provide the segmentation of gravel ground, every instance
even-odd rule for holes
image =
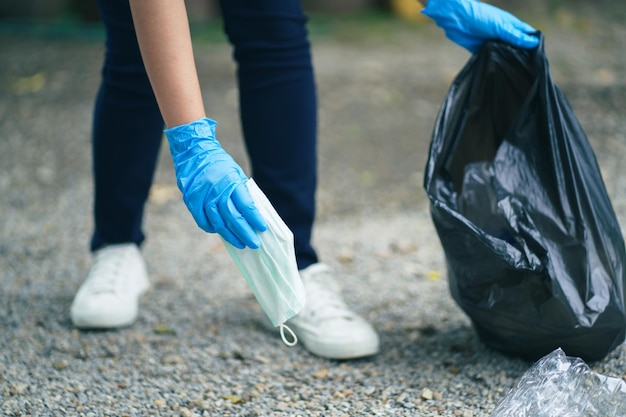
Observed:
[[[0,271],[0,415],[7,416],[383,416],[487,416],[532,363],[489,350],[478,339],[466,316],[449,296],[443,254],[430,219],[421,180],[434,119],[451,80],[469,56],[446,40],[436,28],[377,22],[373,27],[316,33],[314,47],[320,98],[320,170],[319,219],[314,237],[323,260],[336,268],[348,301],[381,332],[381,353],[373,358],[343,363],[316,358],[300,347],[288,348],[264,324],[263,313],[217,237],[200,233],[182,203],[174,183],[169,153],[164,148],[145,221],[148,238],[144,248],[153,288],[142,300],[141,318],[131,328],[107,332],[80,332],[72,327],[68,314],[72,297],[88,271],[90,260],[87,245],[92,225],[89,138],[91,112],[102,52],[101,38],[82,33],[52,37],[12,30],[0,31]],[[626,56],[622,53],[626,32],[616,13],[608,17],[582,9],[556,10],[531,22],[544,31],[553,73],[570,100],[593,145],[622,228],[626,223],[626,193],[620,169],[626,154]],[[228,45],[218,41],[198,43],[196,51],[209,114],[220,122],[218,132],[226,148],[245,166],[237,113],[236,90]],[[626,350],[621,346],[602,361],[591,364],[593,370],[609,376],[626,377]]]

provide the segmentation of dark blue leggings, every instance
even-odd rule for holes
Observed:
[[[296,253],[299,269],[318,261],[311,243],[311,231],[315,214],[317,109],[316,90],[304,15],[299,0],[223,0],[221,4],[225,31],[234,48],[240,96],[240,114],[244,136],[254,178],[294,234]],[[163,122],[140,55],[127,0],[98,0],[100,11],[106,30],[106,51],[101,84],[95,103],[93,130],[93,146],[95,193],[95,228],[91,243],[92,251],[106,244],[133,242],[141,244],[144,239],[142,224],[144,208],[152,182],[162,139]]]

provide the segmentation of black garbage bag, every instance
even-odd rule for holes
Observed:
[[[560,347],[568,354],[589,361],[601,359],[624,341],[626,328],[625,266],[626,256],[623,237],[591,146],[570,105],[551,77],[542,34],[538,33],[541,43],[535,50],[522,50],[497,41],[487,42],[468,62],[453,82],[436,120],[423,184],[431,201],[431,215],[445,253],[451,296],[470,318],[481,340],[492,348],[535,361]]]

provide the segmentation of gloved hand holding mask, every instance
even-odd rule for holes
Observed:
[[[538,37],[531,35],[537,31],[531,26],[509,13],[494,6],[475,0],[428,0],[425,8],[422,13],[434,20],[437,25],[442,28],[449,39],[473,53],[475,53],[486,40],[498,39],[520,48],[530,49],[539,45]]]
[[[299,313],[304,306],[306,296],[304,287],[296,263],[293,233],[283,221],[265,195],[251,178],[246,185],[258,209],[266,220],[267,230],[259,235],[261,242],[260,249],[253,250],[248,248],[238,249],[225,242],[226,247],[233,260],[248,282],[259,303],[274,326],[279,327],[282,340],[286,345],[293,346],[298,342],[295,333],[284,323]]]
[[[182,193],[184,201],[199,227],[209,233],[217,233],[236,248],[249,247],[255,249],[261,245],[256,231],[265,231],[267,227],[245,185],[248,179],[242,169],[222,147],[215,137],[216,122],[206,117],[190,123],[165,130],[174,164],[178,186]]]

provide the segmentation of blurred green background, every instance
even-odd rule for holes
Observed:
[[[0,5],[0,32],[20,32],[41,33],[52,35],[98,32],[101,28],[95,0],[1,0]],[[419,25],[428,20],[419,13],[422,7],[417,0],[303,0],[304,8],[312,18],[313,31],[327,27],[337,21],[348,27],[336,28],[345,33],[355,28],[350,23],[396,22],[400,21],[412,25]],[[617,20],[626,21],[626,8],[621,0],[489,0],[488,2],[511,12],[539,28],[543,22],[556,20],[566,24],[576,24],[584,29],[586,13],[602,8],[604,15]],[[220,14],[219,2],[215,0],[187,0],[186,2],[193,29],[198,32],[205,33],[208,38],[221,37],[219,25],[209,25],[205,24],[219,20]]]

